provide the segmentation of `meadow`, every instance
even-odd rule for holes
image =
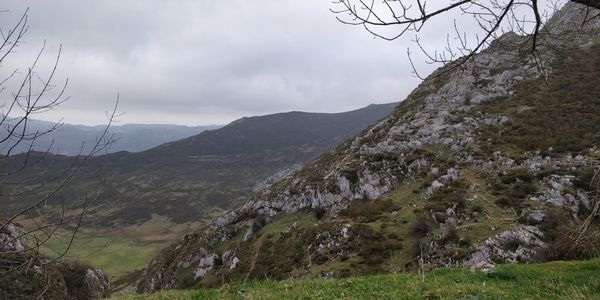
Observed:
[[[115,228],[102,230],[88,227],[83,227],[78,231],[72,244],[69,243],[73,233],[65,227],[55,232],[51,239],[41,248],[41,252],[51,257],[62,255],[68,247],[70,247],[62,259],[69,260],[77,260],[104,270],[112,280],[131,272],[145,268],[152,258],[160,249],[165,247],[186,233],[196,231],[202,223],[198,222],[193,223],[177,224],[172,223],[165,217],[153,215],[152,219],[142,224],[124,227],[120,229]]]

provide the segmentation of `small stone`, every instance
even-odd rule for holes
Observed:
[[[495,271],[496,267],[495,265],[489,262],[485,261],[482,261],[473,266],[471,266],[470,270],[473,272],[479,271],[480,272],[487,274],[491,273]]]

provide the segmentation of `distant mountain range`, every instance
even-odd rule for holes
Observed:
[[[181,223],[200,220],[215,208],[225,209],[247,198],[257,184],[282,170],[308,162],[324,152],[331,150],[340,142],[360,132],[369,125],[392,112],[397,103],[370,106],[352,111],[340,113],[319,113],[291,112],[239,119],[220,129],[205,131],[199,134],[137,153],[119,152],[91,158],[65,188],[48,203],[48,208],[62,200],[74,207],[85,192],[100,188],[104,191],[100,206],[86,219],[102,227],[123,224],[135,224],[149,220],[155,215],[167,216],[172,222]],[[47,155],[42,161],[30,167],[19,175],[21,180],[36,179],[28,182],[32,185],[36,182],[46,183],[48,188],[57,183],[57,178],[72,164],[75,158],[58,155]],[[41,189],[24,196],[0,199],[4,214],[8,214],[39,198],[45,191]],[[16,155],[0,162],[2,170],[17,168],[25,160],[25,155]],[[43,154],[38,153],[30,157],[30,162]]]
[[[161,144],[178,140],[198,134],[206,130],[219,129],[223,125],[193,126],[150,124],[124,124],[110,127],[110,133],[115,133],[115,142],[106,151],[100,154],[112,153],[121,151],[138,152],[150,149]],[[93,146],[96,137],[100,136],[105,127],[104,125],[92,126],[62,124],[60,127],[48,134],[42,136],[35,140],[32,150],[43,152],[48,150],[54,154],[72,156],[87,152]],[[56,123],[31,119],[27,123],[27,133],[44,132],[54,127]],[[28,151],[30,143],[22,143],[12,150],[12,155]],[[6,136],[6,128],[1,128],[0,136]],[[0,149],[0,154],[6,154],[9,149]],[[8,120],[9,125],[11,120]]]

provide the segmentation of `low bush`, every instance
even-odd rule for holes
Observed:
[[[594,228],[589,232],[585,236],[578,240],[576,234],[570,233],[562,235],[556,239],[546,248],[541,253],[541,261],[568,260],[576,260],[587,259],[597,257],[600,255],[600,230],[598,228]]]
[[[515,252],[521,245],[522,247],[522,241],[515,237],[511,237],[509,238],[503,242],[502,246],[506,251]]]
[[[516,168],[508,171],[506,174],[500,172],[497,177],[499,179],[491,184],[492,189],[491,193],[497,197],[495,203],[498,205],[506,208],[511,207],[520,210],[526,206],[525,202],[526,198],[537,193],[538,193],[538,188],[535,182],[536,177],[525,168]]]
[[[431,228],[428,222],[426,217],[422,215],[421,215],[416,218],[411,227],[411,232],[414,237],[422,238],[423,237],[427,236],[431,230]]]
[[[547,242],[553,242],[570,231],[572,222],[569,214],[560,208],[555,207],[548,210],[543,220],[539,225],[540,230],[544,233],[544,240]]]
[[[341,215],[347,217],[351,218],[360,222],[365,222],[369,223],[379,219],[382,214],[392,212],[398,210],[399,206],[390,199],[380,199],[378,200],[357,200],[352,202],[347,209],[343,211]]]
[[[319,220],[323,218],[326,212],[326,209],[322,207],[316,207],[312,209],[313,214],[316,219]]]
[[[266,225],[266,218],[263,216],[259,216],[254,219],[254,220],[251,227],[252,228],[252,232],[256,233]]]
[[[436,190],[428,200],[426,204],[426,209],[438,212],[445,213],[447,209],[453,207],[457,212],[466,208],[467,204],[467,192],[469,184],[463,180],[459,179],[446,184],[446,185]]]

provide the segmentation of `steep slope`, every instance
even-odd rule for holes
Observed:
[[[200,220],[215,209],[225,209],[249,196],[255,186],[275,173],[309,161],[393,111],[396,104],[391,104],[373,105],[353,111],[333,114],[293,112],[241,119],[217,130],[207,131],[195,136],[137,153],[121,152],[90,158],[66,188],[48,202],[48,207],[59,205],[63,199],[69,207],[77,207],[86,191],[90,193],[101,188],[104,194],[86,219],[89,224],[102,227],[142,223],[151,219],[156,215],[163,216],[178,224]],[[52,187],[76,158],[53,155],[49,155],[12,180],[25,180],[32,177],[37,180],[29,182],[31,187],[38,183],[49,183],[48,188],[19,197],[9,197],[0,199],[4,214],[9,215],[40,197]],[[1,161],[3,170],[17,169],[27,156],[23,155]],[[40,154],[28,156],[29,162],[36,162]]]
[[[137,152],[147,150],[162,144],[196,135],[206,130],[213,130],[222,127],[217,125],[199,126],[190,126],[147,124],[127,124],[111,126],[110,134],[115,134],[116,141],[104,154],[122,151]],[[72,156],[88,152],[94,143],[96,138],[101,135],[105,126],[91,126],[63,124],[52,132],[37,138],[31,150],[43,152],[48,151],[54,154]],[[55,123],[32,119],[28,121],[26,134],[32,134],[38,132],[45,132],[55,127]],[[21,143],[11,151],[11,154],[17,154],[29,151],[30,143]],[[4,126],[0,130],[0,137],[6,136],[9,127]],[[15,119],[8,119],[6,124],[15,124]],[[0,149],[0,153],[6,154],[9,149]]]
[[[201,232],[186,237],[158,254],[149,266],[138,288],[140,292],[196,286],[215,286],[228,282],[252,279],[279,279],[299,277],[341,277],[360,274],[434,268],[438,266],[480,266],[496,262],[513,262],[590,256],[589,248],[571,239],[571,230],[590,214],[594,201],[590,185],[599,158],[600,128],[600,49],[597,20],[581,27],[584,14],[577,5],[568,5],[545,27],[554,35],[542,37],[547,41],[536,64],[527,54],[506,45],[527,39],[509,33],[473,58],[477,67],[438,69],[396,108],[395,112],[301,170],[257,194],[249,201],[219,218]],[[540,77],[539,61],[551,67],[548,78]],[[599,243],[599,235],[587,233],[586,243]]]

